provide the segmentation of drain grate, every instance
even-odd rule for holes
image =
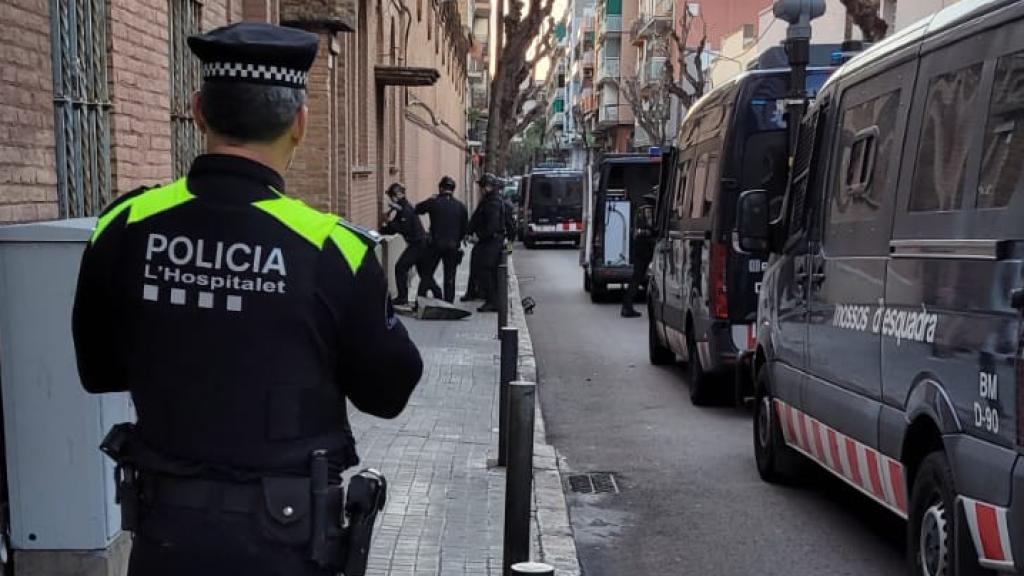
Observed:
[[[568,482],[570,490],[575,493],[586,494],[609,493],[614,494],[620,491],[613,474],[608,472],[596,472],[587,474],[572,475],[568,477]]]

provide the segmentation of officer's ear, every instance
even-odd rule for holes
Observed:
[[[297,146],[303,141],[306,135],[308,112],[308,107],[304,104],[299,110],[292,125],[291,132],[291,138],[294,145]]]
[[[203,134],[207,134],[208,127],[202,111],[200,92],[201,91],[195,90],[192,96],[192,112],[194,121],[196,125]]]

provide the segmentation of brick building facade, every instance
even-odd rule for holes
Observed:
[[[335,212],[363,226],[379,226],[381,192],[393,180],[405,181],[416,199],[430,195],[442,174],[449,174],[466,190],[466,115],[469,6],[434,0],[356,0],[308,2],[301,0],[102,0],[69,3],[46,0],[6,0],[0,4],[0,22],[7,31],[0,46],[0,223],[38,220],[94,214],[113,197],[141,185],[161,184],[181,174],[201,145],[188,111],[188,96],[198,85],[198,71],[183,41],[189,34],[245,19],[276,22],[305,28],[320,34],[320,51],[310,76],[308,104],[311,116],[307,141],[301,147],[287,176],[290,192],[318,208]]]

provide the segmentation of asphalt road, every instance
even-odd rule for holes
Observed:
[[[536,299],[536,311],[528,318],[539,369],[540,392],[549,441],[565,459],[570,473],[613,472],[622,492],[615,495],[568,495],[569,509],[585,576],[723,575],[898,575],[904,573],[905,523],[839,481],[809,466],[806,480],[788,488],[761,482],[753,459],[751,411],[727,406],[697,409],[690,402],[683,368],[650,366],[647,356],[647,318],[622,319],[617,301],[594,305],[582,288],[582,274],[576,249],[546,248],[528,250],[518,246],[515,257],[523,295]]]

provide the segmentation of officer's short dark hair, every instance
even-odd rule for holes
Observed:
[[[271,142],[283,135],[292,125],[306,98],[305,90],[289,87],[239,82],[204,82],[200,91],[200,107],[207,125],[214,132],[222,136],[244,142]]]

